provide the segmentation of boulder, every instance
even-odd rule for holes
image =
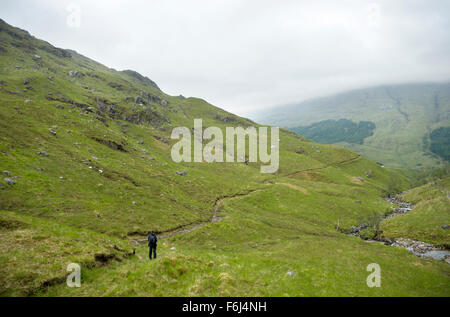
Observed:
[[[147,105],[147,101],[143,98],[139,96],[137,97],[135,97],[135,103],[138,104]]]
[[[23,82],[24,85],[28,85],[34,80],[36,79],[34,78],[26,78]]]
[[[4,181],[10,185],[15,185],[15,181],[13,179],[9,178],[4,178]]]
[[[182,176],[183,176],[187,175],[187,171],[185,170],[181,171],[183,172],[177,171],[176,170],[176,174]]]
[[[83,74],[77,71],[71,70],[73,71],[69,71],[69,73],[68,73],[70,77],[75,78],[80,78],[84,76]]]

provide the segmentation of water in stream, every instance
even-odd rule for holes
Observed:
[[[431,244],[420,241],[405,238],[389,239],[384,237],[371,239],[366,239],[361,236],[360,231],[368,227],[366,223],[358,226],[352,226],[349,231],[344,233],[351,235],[357,236],[368,242],[380,242],[386,245],[403,248],[417,256],[431,258],[437,260],[444,260],[450,265],[450,251],[438,248]],[[397,196],[386,198],[389,203],[398,205],[393,211],[382,218],[381,222],[392,217],[404,214],[412,210],[414,204],[407,202],[403,202],[401,199],[401,195],[397,195]]]

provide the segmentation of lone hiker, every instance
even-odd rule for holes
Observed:
[[[149,235],[148,238],[149,254],[149,258],[151,261],[152,257],[152,251],[153,253],[153,258],[156,259],[157,238],[153,230]]]

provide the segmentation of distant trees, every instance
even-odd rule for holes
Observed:
[[[431,142],[430,147],[430,151],[441,157],[447,161],[450,161],[450,127],[442,127],[432,131],[430,135],[430,140]]]
[[[366,138],[372,135],[376,127],[375,123],[368,121],[362,121],[358,123],[353,122],[347,119],[340,119],[338,120],[326,120],[315,123],[309,126],[303,126],[292,128],[293,131],[299,134],[311,139],[316,142],[324,144],[331,144],[341,142],[346,142],[354,144],[362,144]]]

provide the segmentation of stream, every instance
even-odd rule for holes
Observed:
[[[400,247],[419,257],[431,258],[437,260],[445,260],[446,263],[450,264],[450,251],[439,248],[431,244],[425,242],[404,238],[400,238],[392,239],[384,237],[379,237],[377,236],[372,239],[368,239],[362,236],[361,235],[361,230],[365,229],[369,226],[364,223],[358,226],[353,226],[347,231],[341,231],[344,233],[350,235],[357,236],[369,243],[382,243],[389,246]],[[385,199],[393,205],[398,204],[391,213],[385,215],[380,221],[381,222],[387,219],[404,214],[412,210],[414,206],[412,203],[402,201],[401,196],[404,193],[391,197]]]

